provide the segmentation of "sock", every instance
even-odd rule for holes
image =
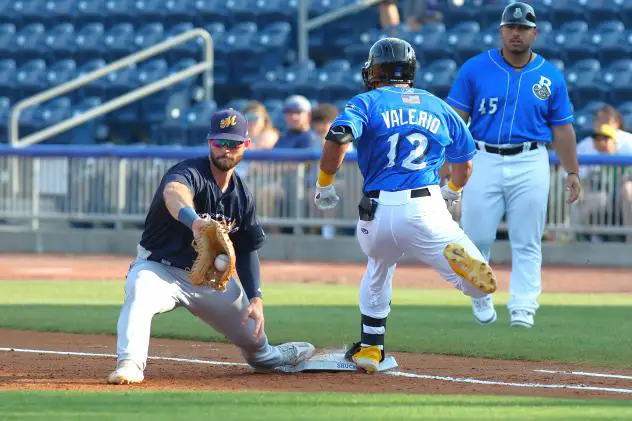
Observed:
[[[386,322],[387,318],[378,319],[370,317],[371,316],[361,315],[361,346],[378,346],[382,351],[382,355],[384,355],[384,343]]]

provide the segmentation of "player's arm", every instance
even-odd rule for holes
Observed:
[[[354,139],[351,128],[347,126],[336,126],[331,128],[326,136],[320,161],[320,171],[318,179],[318,184],[323,187],[332,184],[336,173],[342,164],[345,155],[350,145]]]
[[[165,186],[163,190],[163,196],[165,203],[167,209],[173,218],[193,229],[193,224],[196,220],[201,219],[194,208],[193,193],[188,186],[180,182],[174,181],[170,181]]]
[[[567,183],[569,191],[568,203],[574,203],[579,197],[581,188],[579,180],[579,167],[577,155],[577,148],[576,135],[572,124],[564,124],[562,125],[556,125],[552,126],[553,136],[553,146],[561,163],[568,175]]]
[[[450,178],[448,182],[448,187],[455,191],[459,191],[465,186],[471,175],[473,166],[472,167],[472,162],[473,161],[469,160],[464,162],[452,163],[451,168]]]

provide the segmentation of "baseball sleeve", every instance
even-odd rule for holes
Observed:
[[[562,125],[574,123],[573,107],[569,97],[567,86],[563,76],[558,73],[557,82],[551,94],[551,99],[549,102],[549,111],[548,120],[551,125]]]
[[[254,198],[249,194],[248,195],[246,210],[243,215],[243,218],[237,231],[231,234],[230,236],[235,248],[237,254],[241,253],[258,250],[262,246],[266,239],[265,233],[258,221],[256,214]]]
[[[471,62],[467,61],[460,69],[452,85],[447,98],[446,97],[446,102],[452,106],[458,109],[471,114],[472,110],[472,105],[474,97],[473,82],[471,67]]]
[[[450,137],[452,141],[446,148],[446,157],[448,162],[453,163],[459,163],[468,161],[475,155],[476,151],[474,141],[468,128],[462,118],[453,110],[446,106],[447,112],[447,123]]]
[[[192,191],[194,196],[197,195],[201,188],[201,176],[194,168],[182,163],[171,168],[164,177],[163,182],[163,186],[171,182],[178,182],[187,186]]]
[[[346,126],[351,128],[354,139],[359,139],[362,135],[368,123],[368,112],[369,106],[365,98],[359,95],[354,97],[347,103],[342,111],[332,124],[331,127],[342,126]]]

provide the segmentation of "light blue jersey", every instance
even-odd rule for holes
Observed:
[[[515,144],[533,141],[549,143],[553,140],[551,126],[569,124],[574,121],[572,105],[569,98],[564,78],[557,68],[539,55],[521,71],[516,71],[504,61],[499,49],[493,49],[467,60],[461,68],[453,84],[447,99],[449,104],[470,114],[471,120],[469,128],[475,140],[491,144]]]
[[[412,189],[439,184],[440,180],[438,173],[446,160],[453,163],[465,162],[471,159],[475,153],[474,141],[465,123],[452,108],[440,99],[424,90],[389,86],[377,89],[357,95],[350,100],[331,126],[348,126],[352,129],[360,170],[364,178],[363,192],[376,190],[393,191]]]

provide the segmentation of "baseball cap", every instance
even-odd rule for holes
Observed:
[[[246,118],[239,112],[234,109],[230,108],[216,112],[211,119],[211,127],[207,136],[207,140],[222,140],[224,139],[244,142],[248,137],[248,124]]]
[[[616,140],[616,129],[610,125],[608,124],[602,124],[593,135],[593,137],[602,136],[603,136]]]
[[[283,112],[311,112],[312,107],[310,101],[305,97],[301,95],[293,95],[288,97],[285,102],[283,108]]]

